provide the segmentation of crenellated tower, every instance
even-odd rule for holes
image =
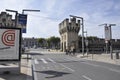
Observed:
[[[60,42],[61,46],[61,50],[64,51],[67,49],[72,50],[73,48],[77,49],[75,50],[78,51],[78,34],[80,30],[80,20],[76,20],[76,18],[70,18],[70,21],[68,18],[64,20],[59,24],[59,32],[61,36],[61,44]]]

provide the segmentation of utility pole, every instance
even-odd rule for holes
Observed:
[[[84,22],[83,17],[81,17],[70,15],[70,17],[78,18],[81,19],[82,23],[81,22],[82,28],[82,53],[84,57]]]

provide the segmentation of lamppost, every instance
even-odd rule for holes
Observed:
[[[86,52],[88,56],[88,42],[87,35],[87,31],[84,31],[84,33],[86,33],[85,43],[86,45]]]
[[[40,12],[40,10],[27,9],[23,9],[22,11],[22,15],[25,15],[24,13],[25,11],[34,12]],[[26,26],[22,29],[23,33],[26,33]],[[26,15],[26,16],[27,16],[28,15]],[[23,27],[23,26],[22,25],[22,27]]]
[[[23,9],[22,12],[23,15],[25,11],[34,12],[40,12],[40,10],[36,10],[30,9]]]
[[[106,25],[105,26],[105,37],[106,49],[106,53],[109,53],[107,52],[108,50],[108,45],[109,45],[110,55],[111,53],[111,59],[113,59],[112,48],[112,40],[111,42],[112,38],[112,33],[111,26],[116,26],[116,24],[102,24],[98,26]],[[109,43],[109,44],[108,44],[108,43]]]
[[[30,9],[23,9],[22,12],[23,15],[25,11],[34,12],[40,12],[40,10],[36,10]],[[27,53],[27,59],[28,61],[29,56]],[[23,43],[23,45],[24,45],[24,44]],[[28,45],[29,45],[29,44],[28,43]]]
[[[82,52],[84,57],[84,22],[83,17],[81,17],[70,15],[70,17],[72,17],[81,19],[82,23],[81,22],[82,28]]]
[[[17,27],[17,23],[18,17],[18,11],[6,9],[6,11],[12,12],[16,13],[15,18],[15,27]]]

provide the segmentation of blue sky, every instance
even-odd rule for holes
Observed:
[[[110,23],[112,23],[116,24],[117,25],[112,27],[112,34],[113,38],[119,38],[120,40],[120,0],[1,0],[0,5],[1,5],[0,9],[0,13],[1,11],[5,11],[5,9],[11,9],[19,11],[20,14],[22,11],[22,9],[38,9],[42,11],[40,12],[24,12],[29,15],[28,16],[27,29],[27,33],[22,35],[25,37],[42,37],[46,38],[52,36],[60,36],[58,24],[66,18],[70,18],[69,14],[70,15],[80,16],[84,18],[85,27],[85,31],[86,29],[88,33],[88,36],[96,36],[105,38],[104,37],[104,27],[102,26],[97,26],[104,23],[112,24]],[[79,35],[81,35],[81,31],[80,29]],[[12,14],[11,12],[10,14]]]

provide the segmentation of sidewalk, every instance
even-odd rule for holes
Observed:
[[[79,58],[90,60],[104,62],[114,64],[120,65],[120,59],[116,59],[116,55],[114,53],[113,55],[113,59],[111,59],[111,55],[109,54],[101,53],[103,54],[91,54],[87,55],[86,53],[83,57],[83,54],[79,53],[78,53],[77,57],[81,57]],[[119,57],[120,57],[120,56],[119,55]]]
[[[10,74],[12,73],[6,74],[0,74],[0,80],[32,80],[32,76],[31,67],[31,63],[30,59],[29,62],[27,62],[26,55],[23,55],[21,61],[21,73],[19,74]]]

